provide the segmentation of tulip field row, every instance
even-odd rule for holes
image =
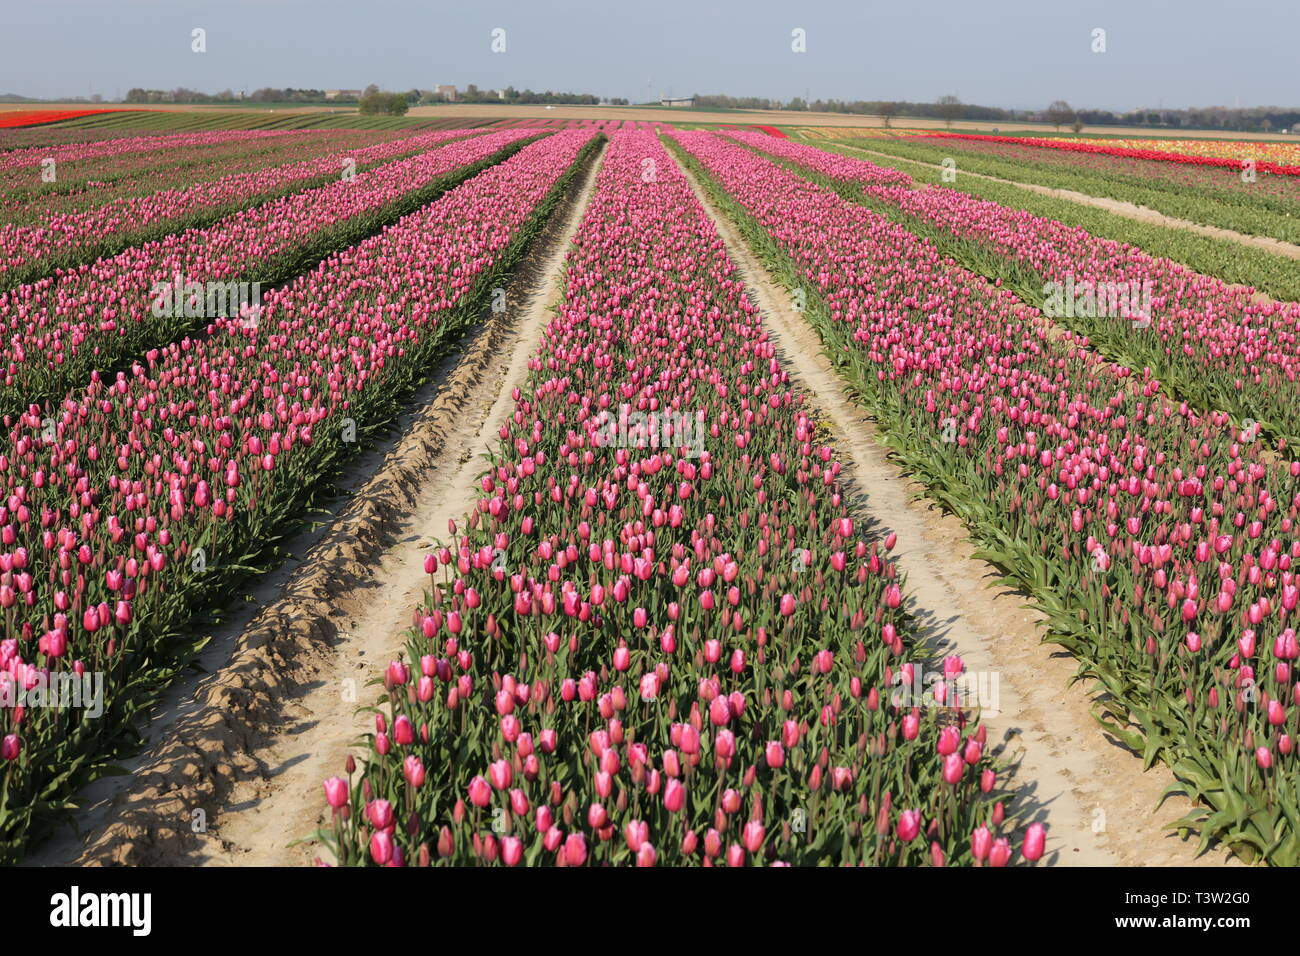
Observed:
[[[739,133],[730,137],[837,184],[861,187],[861,195],[879,211],[901,213],[898,221],[932,240],[941,251],[982,274],[1003,281],[1025,302],[1046,308],[1052,296],[1048,283],[1063,291],[1092,283],[1097,290],[1120,289],[1113,312],[1108,301],[1094,316],[1081,309],[1054,309],[1055,322],[1088,337],[1089,342],[1109,357],[1135,368],[1148,367],[1177,394],[1199,407],[1230,411],[1238,422],[1252,422],[1250,440],[1261,434],[1278,437],[1286,448],[1300,443],[1300,303],[1253,301],[1248,291],[1075,227],[951,190],[913,190],[901,173],[864,161],[761,135]],[[1105,299],[1104,291],[1093,295],[1095,301]]]
[[[802,393],[794,388],[722,242],[677,164],[650,130],[614,132],[566,262],[563,299],[534,356],[468,519],[424,559],[431,586],[408,635],[404,657],[389,664],[363,764],[324,783],[332,822],[319,833],[342,865],[703,865],[972,864],[1003,866],[1043,854],[1043,826],[1017,827],[978,718],[966,710],[893,699],[895,679],[929,665],[955,681],[963,662],[916,658],[899,575],[888,554],[895,540],[868,541],[847,508],[836,458]]]
[[[114,138],[98,137],[90,141],[75,141],[54,145],[12,148],[0,153],[0,172],[9,177],[14,169],[36,170],[44,159],[52,158],[59,162],[77,162],[133,154],[153,155],[161,159],[174,149],[184,150],[209,146],[217,146],[234,140],[250,144],[270,141],[292,135],[290,131],[271,130],[267,131],[211,131],[187,134],[142,136],[137,133]]]
[[[38,164],[0,174],[0,213],[7,223],[29,224],[56,215],[84,212],[114,201],[169,189],[176,189],[236,174],[384,143],[399,137],[391,132],[305,132],[296,136],[247,141],[235,140],[200,147],[118,155],[80,162],[43,159]]]
[[[1292,668],[1300,652],[1293,620],[1300,593],[1291,564],[1300,556],[1300,463],[1280,461],[1259,442],[1247,443],[1222,411],[1199,412],[1170,396],[1152,375],[1101,359],[1076,333],[1062,331],[1035,309],[942,257],[938,249],[893,221],[741,146],[705,132],[675,133],[671,139],[773,269],[810,297],[806,314],[855,394],[876,414],[893,452],[987,545],[983,554],[1034,596],[1051,623],[1050,639],[1071,651],[1105,696],[1094,706],[1106,730],[1154,762],[1162,759],[1199,805],[1179,826],[1279,865],[1300,862],[1295,741],[1300,685]]]
[[[959,173],[953,179],[941,165],[900,158],[893,155],[882,155],[872,147],[871,161],[908,174],[916,186],[958,191],[1060,222],[1139,249],[1152,257],[1170,259],[1199,273],[1214,276],[1230,284],[1252,287],[1265,296],[1287,301],[1300,300],[1300,273],[1296,268],[1296,260],[1276,251],[1229,236],[1207,235],[1174,225],[1147,221],[1084,202],[1039,193],[1019,175],[1005,174],[997,179]],[[845,142],[821,141],[820,148],[862,159],[861,146]]]
[[[271,251],[322,220],[339,222],[424,190],[454,170],[470,179],[358,245],[347,248],[265,297],[257,323],[219,317],[202,333],[140,354],[127,371],[89,376],[89,387],[73,387],[61,402],[20,414],[1,441],[0,600],[7,638],[0,643],[0,669],[25,689],[90,674],[104,681],[103,714],[62,707],[5,708],[2,713],[5,786],[0,795],[0,856],[11,861],[46,828],[74,788],[114,759],[125,726],[169,679],[194,646],[185,633],[190,620],[250,570],[250,564],[309,508],[314,488],[363,442],[390,421],[402,400],[470,323],[534,237],[596,143],[594,133],[553,133],[527,145],[535,131],[512,131],[463,140],[419,156],[358,176],[349,195],[325,186],[325,201],[302,208],[284,200],[277,216],[246,235],[252,250]],[[205,255],[192,236],[174,248],[176,255]],[[228,248],[220,235],[211,236],[214,253]],[[265,235],[281,217],[284,236]]]
[[[918,138],[909,142],[948,150],[948,155],[971,158],[986,157],[994,161],[1011,163],[1023,172],[1043,170],[1079,176],[1081,182],[1091,179],[1107,180],[1119,186],[1153,187],[1174,193],[1197,194],[1216,201],[1248,205],[1282,214],[1295,211],[1295,204],[1300,201],[1300,178],[1243,167],[1241,159],[1224,167],[1190,166],[1114,155],[1068,152],[992,141]],[[1240,144],[1254,149],[1262,144]],[[1242,172],[1254,172],[1243,178]]]
[[[1256,161],[1259,169],[1280,175],[1300,176],[1300,151],[1292,143],[1260,143],[1195,140],[1153,140],[1127,141],[1115,139],[1082,139],[1003,136],[946,132],[934,132],[926,135],[931,138],[1018,145],[1026,146],[1045,151],[1055,150],[1108,157],[1118,157],[1195,166],[1239,169],[1243,161]]]
[[[53,212],[30,224],[10,222],[0,226],[0,289],[13,287],[133,246],[211,224],[225,217],[297,192],[329,184],[348,184],[355,172],[407,157],[449,140],[463,137],[466,131],[456,130],[429,133],[379,144],[224,176],[217,179],[115,200],[80,212],[64,214]]]
[[[0,113],[0,128],[17,127],[27,127],[60,122],[65,120],[81,118],[98,114],[107,114],[115,111],[107,108],[93,108],[95,109],[27,110],[13,110]]]
[[[224,218],[205,228],[180,232],[0,295],[0,369],[0,413],[57,397],[88,380],[91,369],[110,370],[211,320],[205,289],[210,283],[277,283],[299,274],[330,252],[347,246],[519,148],[537,131],[513,130],[447,141],[447,133],[433,134],[424,145],[435,147],[410,158],[381,164],[348,180],[339,179]],[[156,285],[178,283],[182,288],[164,295]],[[227,298],[226,314],[233,314],[238,305]]]
[[[171,137],[171,142],[154,138],[85,143],[16,150],[0,154],[0,194],[6,195],[36,185],[49,194],[54,186],[90,182],[100,183],[176,166],[184,166],[197,160],[236,157],[311,141],[310,134],[233,132],[222,135],[181,136]],[[42,182],[42,169],[54,165],[56,174],[52,181]]]
[[[1300,179],[1240,165],[1218,166],[1188,166],[1138,159],[1057,151],[977,139],[957,140],[915,137],[907,139],[871,142],[871,150],[922,162],[955,164],[959,179],[962,171],[1061,189],[1143,205],[1169,216],[1253,235],[1266,236],[1290,243],[1300,242],[1300,223],[1296,223],[1300,199]]]

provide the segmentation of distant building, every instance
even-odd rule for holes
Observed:
[[[346,98],[359,99],[362,94],[362,90],[335,89],[325,90],[325,99],[330,100],[341,98]]]
[[[455,85],[437,85],[434,90],[435,95],[453,103],[457,98],[457,91]]]
[[[665,107],[682,108],[692,108],[695,104],[695,99],[693,95],[692,97],[661,97],[660,105]]]

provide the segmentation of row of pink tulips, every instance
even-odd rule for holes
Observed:
[[[294,131],[271,130],[265,131],[241,131],[219,130],[194,133],[95,139],[89,142],[74,142],[60,145],[17,148],[0,154],[0,175],[7,181],[13,170],[38,171],[43,160],[52,158],[59,162],[75,162],[106,157],[140,153],[165,155],[168,150],[193,147],[216,146],[232,142],[253,145],[278,138],[294,136]]]
[[[167,675],[169,643],[209,597],[229,587],[255,555],[308,505],[310,489],[369,434],[381,427],[435,358],[477,315],[492,284],[536,233],[592,135],[576,132],[543,138],[375,236],[322,262],[318,268],[268,295],[257,327],[219,318],[202,336],[167,345],[113,378],[100,378],[61,404],[52,423],[31,412],[20,417],[0,452],[0,541],[0,600],[7,638],[0,646],[3,675],[28,688],[50,671],[107,674],[106,714],[97,721],[66,709],[4,710],[0,716],[11,739],[0,816],[0,845],[7,860],[19,853],[40,812],[76,783],[76,772],[108,760],[112,729]],[[498,134],[504,144],[527,133]]]
[[[732,138],[836,181],[862,185],[864,194],[899,210],[940,234],[970,241],[995,256],[989,271],[1000,270],[1000,259],[1012,266],[1003,272],[1026,301],[1041,306],[1050,296],[1045,283],[1082,290],[1085,282],[1129,290],[1148,290],[1150,307],[1148,315],[1104,314],[1089,316],[1076,309],[1053,318],[1090,338],[1109,354],[1146,365],[1201,408],[1221,408],[1295,444],[1300,438],[1300,302],[1255,302],[1249,289],[1231,286],[1166,259],[1149,256],[1133,246],[1098,237],[1076,227],[947,189],[880,188],[881,166],[807,146],[746,133],[734,133]]]
[[[976,140],[921,137],[915,143],[942,148],[960,161],[963,156],[981,156],[1049,170],[1100,176],[1121,183],[1157,184],[1229,201],[1261,195],[1294,206],[1300,199],[1300,178],[1257,170],[1256,179],[1242,180],[1243,165],[1239,162],[1226,168],[1189,165],[1103,154],[1059,151],[1032,146]]]
[[[51,214],[32,224],[7,223],[0,226],[0,288],[78,265],[105,254],[194,226],[206,225],[216,218],[300,190],[342,180],[350,171],[392,161],[466,135],[463,131],[449,129],[290,163],[233,174],[215,180],[118,200],[73,214]]]
[[[1121,142],[1103,140],[1053,139],[1033,137],[1001,136],[935,131],[925,135],[928,139],[991,143],[1006,143],[1030,146],[1046,152],[1052,150],[1134,158],[1155,162],[1165,162],[1240,170],[1243,161],[1262,155],[1275,158],[1267,160],[1261,158],[1257,164],[1258,169],[1279,175],[1300,176],[1300,166],[1294,162],[1294,153],[1288,144],[1278,144],[1276,151],[1270,143],[1232,141],[1211,143],[1204,140],[1183,140],[1174,152],[1166,148],[1167,142],[1159,140],[1144,140]]]
[[[414,207],[450,181],[470,174],[505,150],[515,148],[536,132],[522,129],[447,141],[448,133],[435,134],[425,145],[440,146],[410,158],[379,165],[348,180],[333,181],[227,217],[206,228],[187,230],[61,274],[0,294],[0,371],[0,410],[9,411],[49,397],[56,397],[85,381],[91,369],[111,368],[204,323],[189,313],[208,307],[202,292],[173,296],[169,308],[155,309],[161,299],[155,285],[181,278],[182,284],[241,281],[276,282],[298,274],[328,252],[362,237],[383,222],[397,202]]]
[[[250,140],[237,138],[205,141],[165,149],[111,153],[78,158],[68,151],[56,156],[52,147],[42,156],[30,156],[31,162],[0,169],[0,195],[7,197],[14,193],[21,193],[36,187],[47,193],[57,191],[51,187],[88,182],[107,182],[123,176],[143,176],[189,165],[205,159],[233,159],[243,155],[262,155],[265,151],[303,143],[317,137],[317,131],[304,130],[285,135]],[[56,168],[52,181],[42,181],[42,172],[52,164]]]
[[[411,135],[407,133],[368,131],[308,131],[292,136],[245,143],[239,142],[176,149],[152,153],[131,153],[74,163],[58,163],[7,177],[13,181],[0,188],[0,219],[10,223],[30,224],[45,217],[75,213],[124,198],[183,187],[236,174],[384,143]]]
[[[1036,311],[941,258],[935,247],[881,216],[737,145],[704,133],[680,133],[674,138],[728,196],[729,206],[777,269],[816,297],[809,314],[850,379],[886,426],[893,449],[988,543],[988,553],[1036,595],[1051,618],[1052,639],[1072,650],[1108,696],[1102,712],[1108,730],[1153,761],[1163,758],[1202,805],[1182,825],[1282,865],[1298,861],[1295,739],[1300,698],[1294,613],[1300,592],[1292,564],[1300,555],[1300,463],[1278,462],[1258,444],[1246,444],[1221,411],[1199,415],[1185,404],[1166,398],[1155,378],[1101,360],[1070,332],[1064,336]]]
[[[409,633],[406,658],[389,664],[363,768],[324,782],[333,822],[320,833],[342,864],[431,865],[1009,864],[1017,857],[1005,798],[979,722],[962,709],[893,699],[895,677],[910,683],[917,667],[898,574],[883,548],[863,537],[846,505],[833,449],[821,442],[804,396],[793,389],[723,244],[679,169],[652,132],[615,131],[566,264],[564,299],[532,361],[463,531],[425,558],[432,588]],[[635,413],[668,419],[630,436],[617,421]],[[1018,851],[1034,861],[1043,853],[1043,826],[1034,825]],[[931,663],[954,681],[964,666],[951,658]]]

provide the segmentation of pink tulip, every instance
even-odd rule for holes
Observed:
[[[765,746],[765,759],[768,766],[774,769],[777,769],[783,766],[785,761],[785,752],[780,741],[768,741]]]
[[[669,779],[664,788],[664,805],[666,810],[671,813],[679,812],[683,808],[685,801],[685,788],[677,779]]]
[[[897,837],[904,843],[910,842],[917,837],[920,831],[921,815],[918,810],[903,810],[900,815],[896,828]]]
[[[392,806],[387,800],[374,800],[367,806],[366,815],[372,825],[379,829],[385,829],[392,825],[393,819],[393,811]]]
[[[1030,825],[1026,831],[1021,853],[1027,861],[1034,862],[1041,858],[1044,850],[1045,838],[1045,830],[1043,824],[1037,822]]]
[[[943,758],[943,775],[945,782],[955,786],[962,778],[965,764],[960,754],[953,753]]]
[[[331,777],[325,781],[324,786],[328,802],[332,808],[337,809],[342,807],[349,802],[349,790],[347,781],[338,777]]]
[[[587,854],[587,848],[584,836],[580,833],[572,833],[564,840],[564,856],[567,866],[581,866],[586,862]]]
[[[370,854],[374,862],[382,866],[388,864],[393,858],[395,849],[391,833],[386,830],[378,830],[372,834],[370,845]]]
[[[512,836],[503,836],[501,840],[501,858],[505,865],[511,867],[515,866],[522,860],[524,847],[522,841]]]
[[[988,852],[988,858],[991,866],[996,867],[1005,867],[1010,861],[1013,852],[1010,847],[1009,841],[1005,838],[998,838],[993,843]]]

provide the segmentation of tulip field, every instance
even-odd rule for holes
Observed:
[[[252,553],[302,506],[303,495],[347,450],[345,417],[363,434],[383,424],[385,411],[420,374],[420,368],[474,313],[475,279],[502,270],[537,228],[592,134],[555,135],[525,148],[378,235],[335,256],[264,298],[256,323],[220,317],[199,337],[144,346],[127,370],[76,385],[66,363],[48,363],[44,387],[68,389],[44,417],[31,409],[13,418],[3,458],[7,486],[5,580],[0,592],[9,637],[0,652],[13,679],[35,687],[38,669],[103,672],[109,687],[107,711],[96,719],[46,708],[8,711],[5,804],[0,810],[0,846],[11,856],[82,768],[103,757],[94,748],[171,674],[172,642],[203,593],[226,587]],[[242,234],[232,225],[207,237],[189,236],[172,254],[194,255],[214,269],[231,270],[250,258],[249,241],[259,243],[263,256],[329,227],[436,184],[445,188],[452,169],[464,176],[534,136],[528,130],[472,138],[358,175],[345,193],[279,201],[258,212],[283,228]],[[375,269],[370,263],[417,253],[426,275]],[[440,240],[432,224],[479,223],[481,235],[458,231],[455,242]],[[159,333],[144,309],[123,322],[148,340]],[[169,274],[166,253],[146,246],[132,253],[159,256],[151,267]],[[105,336],[116,362],[126,361],[122,335]],[[412,287],[438,287],[437,295],[409,301]],[[68,339],[91,343],[103,324]],[[17,371],[27,352],[18,346],[9,367]],[[103,259],[71,277],[113,265]],[[124,261],[125,277],[141,272]],[[31,382],[9,385],[30,394]],[[316,303],[332,303],[328,318]]]
[[[969,612],[935,605],[865,468],[915,483],[919,522],[952,522],[973,550],[950,549],[974,580],[993,580],[1039,616],[1025,624],[1042,643],[987,648],[995,675],[1067,652],[1090,710],[1086,723],[1041,728],[1081,749],[1120,745],[1131,780],[1156,778],[1184,801],[1174,820],[1151,816],[1149,840],[1177,837],[1181,860],[1231,859],[1241,864],[1300,865],[1300,304],[1028,208],[914,178],[918,163],[952,156],[1009,180],[1148,190],[1173,208],[1290,241],[1297,197],[1292,146],[1259,153],[1263,189],[1235,173],[1251,144],[971,136],[932,132],[852,137],[772,127],[676,129],[660,122],[524,121],[433,127],[174,131],[62,128],[55,110],[31,136],[0,141],[0,863],[37,858],[65,831],[78,854],[112,831],[150,846],[238,846],[238,829],[222,829],[251,806],[291,861],[343,866],[1035,866],[1071,862],[1050,793],[1015,762],[1005,718],[957,690],[976,678],[957,626],[952,645],[936,640],[936,619]],[[238,739],[254,788],[169,806],[139,796],[146,784],[187,794],[185,774],[203,774],[172,714],[222,663],[198,665],[219,624],[236,652],[263,655],[220,720]],[[306,616],[312,660],[294,660],[289,629],[240,643],[273,614]],[[342,566],[313,543],[351,530],[372,549]],[[410,498],[386,497],[380,526],[354,521],[354,508],[387,482]],[[296,584],[323,561],[333,589],[322,602],[294,597]],[[382,628],[381,658],[348,643],[347,629]],[[265,713],[302,704],[297,725]]]
[[[1214,141],[1180,140],[1068,139],[1046,139],[1030,137],[988,136],[945,132],[931,134],[937,138],[975,140],[1031,146],[1037,148],[1118,157],[1128,157],[1195,166],[1214,166],[1239,170],[1242,160],[1255,160],[1259,169],[1289,176],[1300,175],[1300,149],[1289,143],[1241,143]]]
[[[203,294],[186,291],[191,284],[238,281],[276,283],[296,274],[323,251],[346,247],[350,238],[367,234],[383,216],[414,207],[536,135],[524,130],[471,137],[363,172],[353,181],[337,180],[228,217],[205,229],[184,230],[1,294],[0,306],[9,316],[4,388],[10,390],[8,407],[0,396],[0,408],[14,408],[36,399],[58,396],[93,368],[113,367],[173,339],[178,332],[200,325],[190,309],[171,307],[162,318],[153,315],[155,283],[182,277],[181,298]],[[447,138],[445,134],[431,134],[426,147]]]
[[[1100,719],[1109,732],[1144,754],[1147,764],[1163,759],[1203,803],[1184,822],[1207,842],[1216,837],[1239,846],[1245,855],[1287,865],[1296,861],[1296,775],[1290,759],[1300,690],[1291,663],[1300,653],[1290,619],[1300,594],[1289,567],[1300,551],[1292,529],[1300,513],[1300,463],[1213,407],[1199,410],[1169,394],[1151,370],[1109,362],[1083,337],[1047,322],[1038,310],[942,258],[935,246],[891,221],[737,144],[704,132],[674,136],[793,285],[810,286],[818,297],[810,316],[843,363],[845,375],[886,426],[891,447],[987,543],[986,555],[1023,585],[1050,615],[1054,640],[1069,649],[1108,694]],[[1197,332],[1214,357],[1206,378],[1238,353],[1229,324],[1215,325],[1212,311]],[[889,182],[888,173],[863,171],[864,181]],[[945,420],[951,422],[954,441],[944,441]]]
[[[1116,315],[1054,315],[1055,321],[1087,337],[1093,347],[1130,367],[1150,367],[1178,393],[1200,407],[1226,409],[1259,434],[1276,436],[1284,445],[1300,444],[1300,409],[1289,393],[1300,372],[1300,355],[1279,345],[1300,342],[1300,302],[1255,302],[1249,292],[1123,244],[1091,236],[1086,231],[949,190],[914,190],[905,174],[860,160],[754,134],[736,134],[731,138],[812,172],[831,184],[858,187],[871,208],[894,214],[913,231],[931,239],[944,252],[1013,288],[1022,300],[1043,307],[1047,282],[1064,287],[1072,276],[1086,277],[1096,285],[1139,292],[1137,308],[1131,308],[1131,295],[1117,295]]]
[[[458,131],[396,140],[388,144],[333,152],[315,159],[269,166],[261,165],[255,172],[233,173],[216,179],[153,191],[143,196],[113,200],[84,211],[43,214],[30,224],[6,223],[0,236],[0,284],[16,285],[100,258],[105,253],[140,245],[157,236],[169,237],[189,227],[204,225],[228,213],[287,194],[326,184],[338,187],[348,182],[339,178],[341,168],[362,169],[465,134]],[[314,153],[324,144],[309,144]],[[324,194],[308,192],[308,198]]]
[[[962,714],[948,723],[919,708],[900,714],[889,704],[891,668],[908,668],[908,626],[888,550],[857,535],[836,481],[838,463],[773,354],[758,316],[686,181],[652,133],[625,133],[613,138],[566,267],[564,304],[549,328],[482,485],[483,497],[463,528],[425,562],[433,590],[407,640],[408,664],[394,661],[384,676],[393,710],[377,714],[372,752],[361,773],[327,781],[337,859],[395,865],[440,863],[706,865],[1008,861],[1041,853],[1039,829],[1015,847],[982,730]],[[606,418],[632,409],[707,421],[706,453],[691,458],[684,434],[614,449],[601,439]]]
[[[1267,144],[1238,144],[1242,158],[1223,156],[1178,156],[1147,150],[1100,148],[1088,152],[1068,148],[1066,143],[986,136],[966,137],[954,134],[858,142],[873,151],[909,160],[941,164],[945,161],[957,171],[989,175],[1002,179],[1074,191],[1142,205],[1170,216],[1243,233],[1294,243],[1300,240],[1300,229],[1294,212],[1300,197],[1300,166],[1265,160]],[[1294,151],[1297,147],[1286,144],[1279,147]]]

